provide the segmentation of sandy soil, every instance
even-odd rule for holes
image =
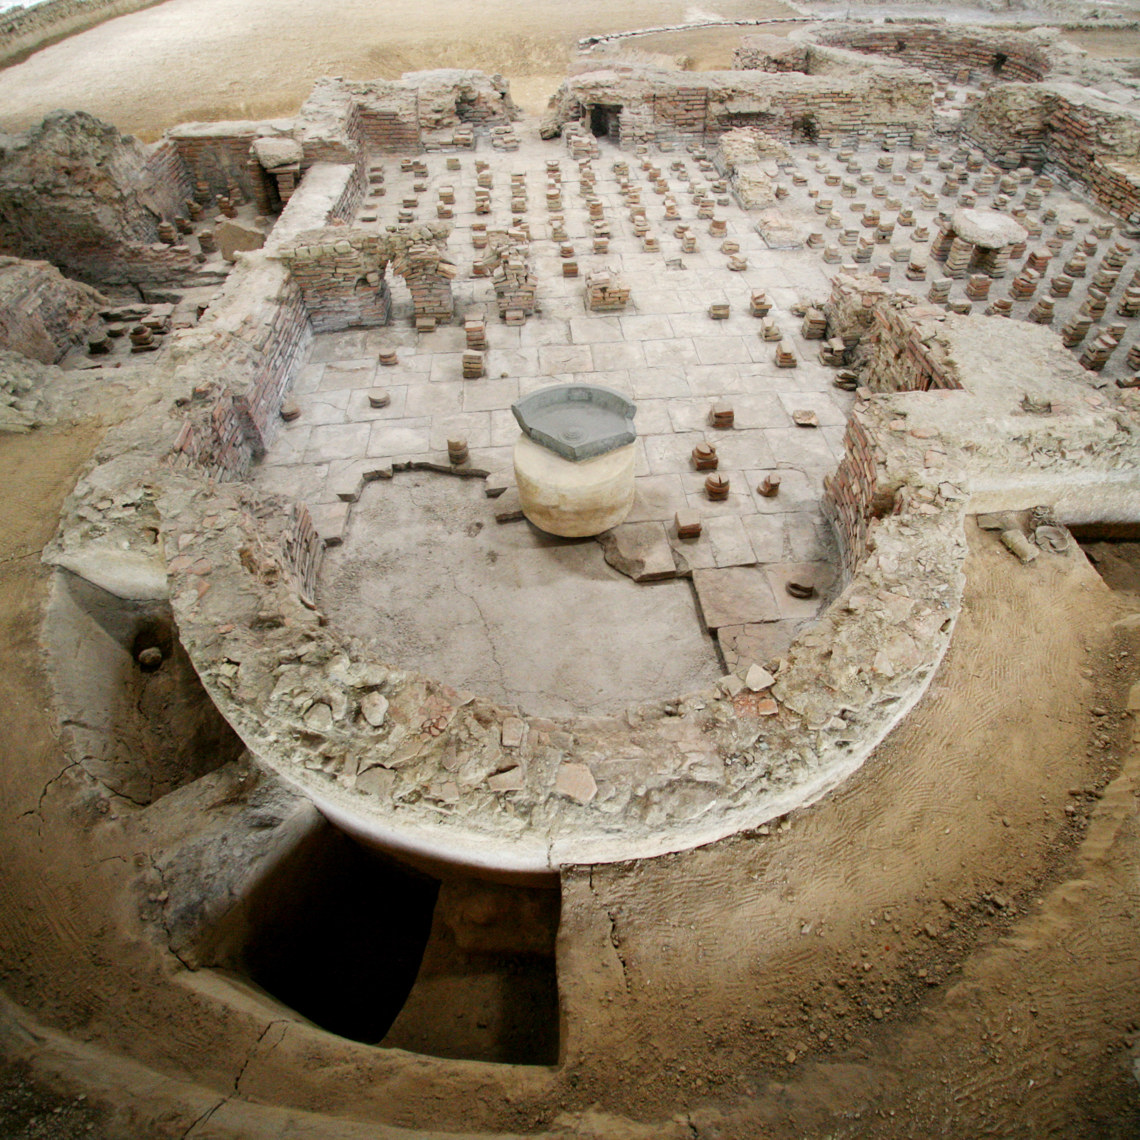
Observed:
[[[0,860],[0,981],[20,1009],[0,1008],[0,1039],[8,1052],[80,1079],[107,1137],[273,1135],[300,1113],[338,1112],[338,1124],[307,1115],[305,1136],[354,1136],[349,1120],[400,1121],[422,1137],[431,1129],[542,1132],[597,1105],[594,1136],[636,1135],[623,1120],[647,1121],[650,1136],[670,1136],[680,1120],[699,1137],[891,1137],[923,1134],[1095,1137],[1135,1135],[1140,1111],[1128,1050],[1140,1028],[1135,916],[1140,905],[1140,836],[1135,805],[1140,756],[1129,744],[1122,697],[1136,677],[1140,636],[1112,628],[1125,606],[1077,552],[1020,569],[990,535],[973,532],[966,607],[950,653],[925,700],[858,776],[833,797],[762,832],[670,858],[566,874],[558,948],[564,1060],[557,1070],[430,1062],[357,1045],[314,1030],[258,995],[179,970],[134,910],[146,849],[170,841],[170,816],[95,793],[59,756],[35,634],[46,581],[36,553],[51,531],[61,495],[96,440],[91,426],[0,440],[0,471],[10,492],[0,518],[0,633],[7,650],[8,700],[1,730],[0,812],[6,823]],[[19,1071],[11,1105],[70,1104],[80,1086],[47,1093]],[[16,1028],[31,1015],[68,1034],[31,1039]],[[109,1059],[119,1054],[155,1068],[155,1074]]]
[[[709,1136],[785,1135],[915,1135],[928,1123],[952,1135],[1127,1135],[1140,1121],[1126,1053],[1140,1008],[1129,914],[1136,887],[1126,882],[1137,853],[1133,790],[1140,763],[1134,751],[1122,776],[1110,784],[1126,741],[1118,712],[1122,685],[1136,675],[1136,644],[1106,636],[1115,601],[1081,556],[1012,576],[992,537],[973,533],[967,604],[949,656],[920,708],[838,795],[787,820],[788,831],[724,844],[686,856],[575,876],[565,890],[563,944],[598,1011],[578,1046],[584,1054],[625,1041],[632,1062],[620,1085],[631,1108],[663,1098],[690,1105],[694,1085],[720,1091],[735,1105]],[[1074,859],[1072,853],[1090,816],[1096,817]]]
[[[157,7],[119,18],[39,52],[21,64],[0,72],[0,129],[24,129],[59,107],[85,109],[149,140],[169,126],[186,121],[271,117],[294,114],[317,77],[331,73],[357,79],[397,77],[405,71],[444,67],[468,67],[507,75],[516,101],[527,110],[539,113],[562,79],[580,37],[593,33],[674,23],[700,14],[689,5],[659,0],[630,0],[619,7],[596,0],[563,4],[555,0],[486,0],[474,10],[456,0],[428,4],[397,0],[379,7],[367,0],[338,2],[333,20],[326,6],[306,0],[171,0]],[[715,14],[725,18],[795,15],[776,0],[725,0],[715,6]],[[707,66],[721,66],[739,37],[700,32],[691,51]]]
[[[1064,32],[1064,38],[1087,52],[1094,57],[1104,59],[1135,60],[1140,54],[1140,32],[1108,29],[1102,30],[1073,30]]]

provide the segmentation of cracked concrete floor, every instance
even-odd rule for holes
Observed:
[[[494,501],[485,497],[482,483],[421,471],[366,484],[343,545],[327,552],[319,601],[342,627],[370,640],[401,666],[414,667],[449,684],[541,716],[616,712],[633,701],[672,696],[714,683],[722,672],[715,644],[702,627],[688,579],[638,585],[605,563],[600,545],[592,539],[570,540],[547,536],[527,522],[495,523]]]

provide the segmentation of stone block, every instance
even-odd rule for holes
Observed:
[[[776,621],[781,616],[768,578],[760,568],[752,566],[733,567],[693,570],[693,580],[706,629],[712,631],[724,626],[742,626],[750,624]]]

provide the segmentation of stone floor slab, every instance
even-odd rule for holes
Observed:
[[[780,616],[769,578],[761,567],[747,566],[693,570],[693,581],[705,626],[712,631],[724,626],[735,626],[776,621]]]

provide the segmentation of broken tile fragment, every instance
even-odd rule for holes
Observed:
[[[488,778],[487,785],[493,791],[500,792],[517,791],[522,789],[525,784],[523,769],[517,765],[494,774]]]
[[[555,792],[581,804],[589,803],[597,795],[597,784],[588,765],[577,763],[563,763],[559,768],[555,783]]]
[[[503,747],[510,748],[518,748],[524,740],[526,726],[522,719],[515,717],[508,717],[502,722],[501,731],[501,742]]]
[[[676,568],[664,524],[657,522],[623,524],[598,536],[606,562],[620,572],[639,582],[658,581],[676,576]]]

